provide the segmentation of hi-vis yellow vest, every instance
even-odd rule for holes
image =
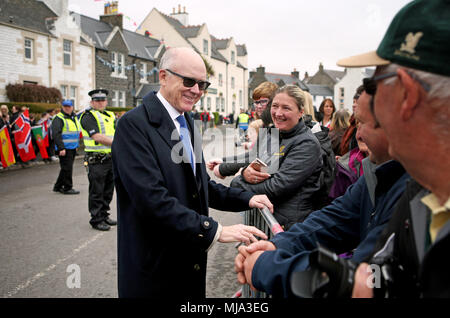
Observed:
[[[99,133],[104,135],[110,138],[114,138],[115,129],[114,125],[115,117],[114,113],[109,111],[105,111],[109,116],[105,115],[99,111],[91,109],[90,112],[94,117],[96,119],[99,130]],[[88,152],[111,153],[111,147],[98,143],[92,138],[91,138],[86,130],[82,126],[82,131],[85,148],[85,151]],[[80,122],[83,117],[86,113],[86,112],[80,117]]]
[[[80,125],[78,120],[76,116],[75,118],[75,122],[66,118],[62,112],[61,112],[56,115],[56,117],[60,118],[63,122],[62,137],[65,149],[75,149],[77,148],[79,144],[80,130]]]
[[[241,124],[248,124],[249,120],[249,115],[248,115],[245,113],[241,113],[238,117],[238,122]]]

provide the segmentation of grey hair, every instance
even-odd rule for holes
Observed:
[[[289,96],[296,100],[297,107],[298,107],[300,111],[304,110],[305,102],[305,95],[304,93],[298,86],[294,85],[284,85],[276,90],[274,94],[274,96],[275,96],[281,93],[285,93]]]
[[[402,66],[393,63],[386,66],[383,66],[382,69],[387,72],[395,72],[398,68],[402,68],[413,74],[419,79],[430,85],[430,90],[427,95],[427,100],[438,99],[445,99],[450,97],[450,77],[427,72],[414,69]],[[391,85],[395,82],[396,78],[395,77],[384,80],[383,84]]]
[[[431,120],[433,124],[432,129],[437,138],[441,141],[446,148],[450,148],[448,141],[450,137],[450,130],[448,125],[450,118],[449,106],[448,106],[450,95],[450,77],[427,72],[405,67],[393,63],[386,66],[382,67],[383,71],[390,72],[394,72],[399,68],[403,68],[415,77],[430,85],[430,89],[427,93],[424,103],[433,108],[434,112],[433,117]],[[384,80],[384,85],[391,85],[396,82],[396,77]]]

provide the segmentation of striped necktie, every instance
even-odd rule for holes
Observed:
[[[189,130],[188,130],[186,121],[184,115],[181,115],[176,118],[180,125],[180,137],[183,144],[184,151],[186,151],[187,156],[185,157],[189,158],[192,169],[195,176],[195,166],[193,158],[192,147]]]

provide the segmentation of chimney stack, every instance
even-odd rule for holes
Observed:
[[[295,78],[299,79],[299,74],[300,76],[299,71],[295,70],[297,69],[295,67],[292,73],[291,71],[291,76],[295,77]]]
[[[105,3],[104,8],[104,15],[100,16],[100,21],[107,23],[108,23],[114,27],[114,26],[118,26],[122,31],[123,29],[123,18],[122,14],[119,14],[118,9],[118,1],[111,1],[113,2],[109,2]]]
[[[183,7],[183,11],[180,9],[182,9],[180,3],[178,6],[178,12],[176,12],[176,8],[173,8],[173,13],[171,13],[171,17],[176,19],[184,26],[188,26],[188,14],[186,11],[186,7]]]

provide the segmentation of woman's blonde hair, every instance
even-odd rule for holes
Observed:
[[[305,96],[305,100],[304,111],[306,115],[310,115],[311,116],[313,121],[316,121],[314,113],[314,110],[312,96],[309,92],[305,91],[303,91],[303,92]]]
[[[305,110],[305,100],[306,100],[304,92],[298,86],[294,85],[285,85],[278,89],[277,89],[274,95],[275,96],[281,93],[285,93],[296,101],[296,104],[300,111]]]
[[[336,112],[335,112],[330,126],[330,130],[339,129],[347,129],[350,125],[350,121],[349,123],[350,117],[350,113],[345,109],[341,109]]]

